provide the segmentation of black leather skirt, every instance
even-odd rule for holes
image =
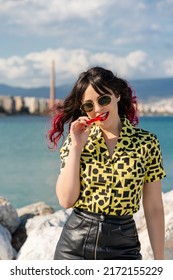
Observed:
[[[54,260],[141,260],[142,258],[140,251],[140,244],[136,227],[135,222],[132,216],[123,216],[119,217],[92,213],[82,210],[75,208],[70,215],[67,220],[62,231],[60,238],[57,244],[54,256]]]

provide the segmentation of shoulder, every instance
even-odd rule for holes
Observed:
[[[133,125],[125,118],[126,119],[122,119],[123,124],[122,129],[122,133],[120,134],[124,137],[128,137],[134,141],[132,142],[140,143],[145,141],[147,142],[155,140],[157,140],[157,136],[153,133],[142,128],[138,127],[137,127]]]
[[[138,127],[134,129],[134,132],[133,137],[139,137],[137,138],[148,142],[149,141],[154,141],[154,142],[158,141],[157,135],[152,132],[145,130],[141,128]]]
[[[142,149],[143,153],[146,154],[147,152],[147,155],[152,154],[154,153],[154,149],[158,154],[160,151],[160,143],[158,139],[157,135],[152,132],[145,130],[141,128],[135,128],[133,132],[134,132],[131,138],[131,140],[133,144],[134,147]]]

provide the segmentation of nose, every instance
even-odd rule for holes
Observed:
[[[101,112],[103,108],[103,106],[101,106],[97,101],[94,105],[95,114],[96,113]]]

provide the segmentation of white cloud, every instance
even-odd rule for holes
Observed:
[[[122,37],[116,38],[113,42],[114,45],[117,46],[121,46],[130,44],[139,43],[143,41],[143,36],[139,34],[139,35],[131,37]]]
[[[133,39],[131,38],[118,38],[116,39],[115,39],[113,43],[115,43],[113,44],[119,46],[128,44],[133,42]]]
[[[55,21],[57,22],[71,19],[72,18],[82,18],[87,19],[97,15],[100,15],[103,8],[108,5],[107,0],[87,0],[87,3],[84,3],[83,0],[48,0],[50,1],[44,0],[20,0],[16,1],[12,0],[1,1],[0,11],[0,15],[8,19],[12,22],[20,24],[27,24],[28,22],[33,25],[38,24],[42,24]]]
[[[173,4],[173,0],[160,0],[158,1],[157,2],[157,6],[162,8],[167,7],[168,7],[168,6]]]
[[[13,57],[10,57],[6,59],[0,58],[0,83],[7,83],[7,84],[24,86],[28,87],[37,86],[49,85],[50,68],[52,60],[54,60],[56,67],[57,81],[58,85],[67,83],[72,81],[75,76],[86,67],[88,66],[88,62],[90,59],[91,54],[84,50],[80,49],[73,50],[63,49],[61,48],[56,50],[50,49],[40,52],[36,52],[30,53],[25,56],[21,57],[17,56]]]
[[[76,49],[72,50],[60,48],[61,49],[48,49],[44,51],[30,53],[23,57],[15,56],[4,59],[0,59],[0,82],[4,83],[5,80],[8,84],[28,87],[35,86],[49,85],[51,62],[53,60],[55,61],[56,69],[57,85],[65,84],[73,81],[81,71],[85,71],[89,67],[99,65],[110,69],[122,77],[131,78],[136,78],[136,74],[139,78],[140,75],[147,76],[152,67],[152,65],[146,53],[140,50],[135,51],[130,53],[125,56],[119,56],[105,52],[95,53],[94,54],[88,51],[81,49]]]
[[[162,31],[162,27],[163,28],[160,24],[156,23],[152,23],[154,24],[151,24],[150,29],[155,32],[155,31],[158,32]]]
[[[130,32],[140,29],[143,24],[148,24],[147,19],[142,15],[148,6],[146,4],[144,0],[130,0],[126,1],[110,0],[88,0],[84,2],[83,0],[30,0],[4,0],[0,5],[0,24],[7,26],[11,31],[15,33],[15,27],[25,31],[26,32],[32,32],[32,34],[45,35],[45,31],[49,33],[47,35],[53,35],[58,34],[62,30],[71,30],[74,22],[75,29],[81,27],[81,25],[85,25],[85,30],[87,30],[88,26],[87,24],[91,24],[91,33],[95,30],[96,26],[104,29],[105,31],[112,26],[112,32],[114,27],[119,31]],[[147,14],[148,17],[151,14]]]
[[[57,79],[57,83],[60,84],[72,81],[82,71],[89,66],[94,65],[102,65],[111,69],[119,74],[128,78],[141,78],[161,76],[171,73],[171,63],[164,64],[165,68],[162,68],[164,60],[169,57],[172,51],[171,47],[172,21],[169,17],[164,17],[167,7],[171,12],[171,4],[173,0],[160,0],[156,1],[134,0],[123,1],[115,0],[42,0],[0,0],[0,32],[1,38],[0,81],[12,84],[30,86],[49,85],[50,63],[54,59],[56,63]]]
[[[126,59],[129,66],[133,69],[135,69],[141,66],[142,65],[144,65],[144,61],[145,62],[147,58],[147,54],[145,52],[138,50],[139,51],[132,52],[128,55]]]
[[[8,79],[12,81],[14,81],[17,79],[19,79],[26,76],[27,74],[27,64],[26,66],[22,58],[14,56],[12,57],[5,59],[0,59],[0,72],[2,81],[2,83],[4,78]]]
[[[146,53],[142,51],[138,50],[133,52],[132,52],[125,56],[117,56],[112,54],[106,53],[99,53],[91,56],[91,60],[96,64],[103,64],[104,66],[109,68],[119,75],[124,76],[128,78],[136,78],[136,74],[139,78],[140,75],[146,75],[152,66],[152,64],[149,60]]]
[[[173,76],[173,57],[172,59],[166,60],[163,62],[163,67],[165,68],[165,72],[167,76]]]

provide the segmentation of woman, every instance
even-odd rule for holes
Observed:
[[[161,154],[157,137],[153,134],[136,127],[138,120],[136,113],[137,109],[137,101],[131,89],[126,81],[114,75],[111,71],[98,67],[93,67],[80,75],[69,96],[65,99],[63,104],[57,105],[57,114],[53,117],[52,128],[49,132],[49,138],[55,146],[63,134],[65,124],[69,122],[70,132],[61,149],[62,168],[56,186],[56,192],[61,206],[65,208],[74,208],[64,227],[56,248],[54,259],[64,260],[111,259],[124,259],[128,260],[142,259],[140,251],[140,244],[133,216],[139,209],[140,200],[142,195],[145,216],[154,259],[164,259],[164,216],[161,192],[161,179],[166,175],[162,166]]]

